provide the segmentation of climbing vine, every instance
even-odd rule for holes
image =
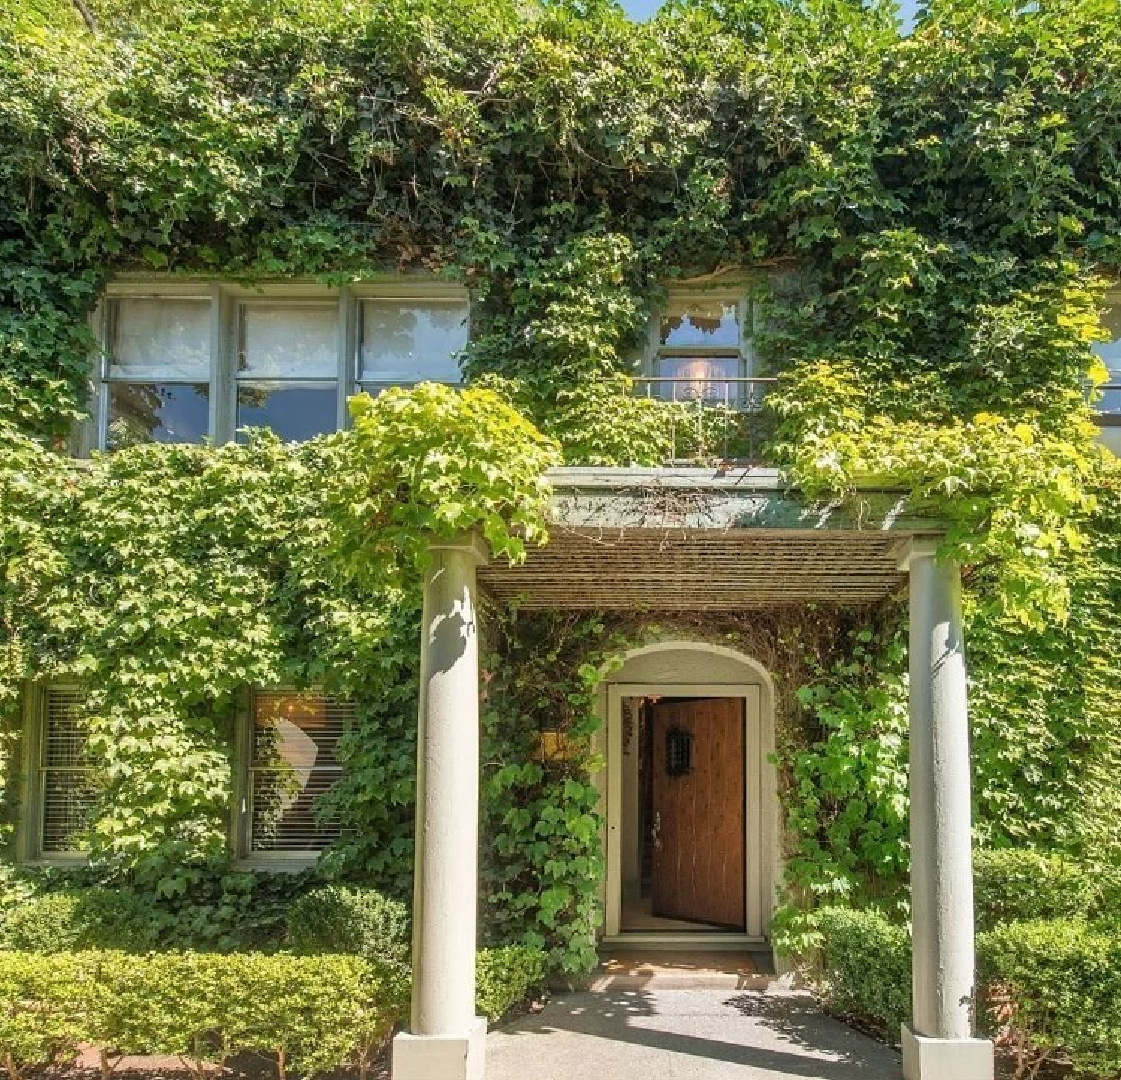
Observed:
[[[20,697],[28,681],[81,681],[106,784],[89,840],[96,870],[177,903],[229,879],[228,896],[252,887],[227,877],[232,723],[239,695],[250,685],[320,686],[356,701],[355,728],[342,745],[348,772],[329,798],[348,830],[319,871],[408,891],[421,537],[479,527],[502,558],[541,538],[549,464],[661,464],[671,455],[709,463],[741,455],[783,466],[808,498],[859,499],[863,488],[887,488],[949,525],[945,550],[967,565],[979,835],[989,844],[1033,843],[1115,863],[1118,648],[1118,465],[1096,449],[1086,394],[1105,374],[1092,355],[1102,295],[1121,263],[1121,15],[1108,0],[936,0],[912,37],[898,37],[890,5],[826,0],[674,0],[650,23],[632,24],[609,1],[526,4],[508,0],[284,0],[265,9],[249,0],[88,0],[92,24],[63,0],[0,0],[0,697],[11,773],[16,773]],[[338,286],[394,273],[454,277],[472,290],[472,338],[461,361],[471,389],[420,388],[355,403],[351,431],[293,447],[261,432],[232,447],[140,446],[80,463],[64,455],[84,410],[95,344],[88,318],[109,276],[124,271],[260,282],[298,278]],[[650,634],[656,615],[549,620],[494,611],[485,725],[490,935],[544,944],[568,971],[586,963],[600,873],[590,691],[612,644]],[[791,886],[809,895],[890,888],[904,872],[898,614],[800,609],[751,645],[781,678],[783,795],[791,823]],[[727,437],[726,419],[631,394],[652,311],[680,279],[750,293],[757,366],[780,379],[765,413]],[[569,756],[541,757],[538,736],[549,722],[568,732]],[[701,621],[696,635],[724,634],[718,620]]]

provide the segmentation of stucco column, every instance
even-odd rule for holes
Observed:
[[[486,560],[486,550],[475,535],[430,547],[431,561],[425,580],[421,646],[413,922],[413,985],[410,1032],[394,1039],[392,1080],[478,1080],[483,1076],[486,1021],[474,1015],[478,842],[479,762],[479,669],[475,600],[477,567]]]
[[[971,1038],[974,985],[974,926],[971,843],[970,752],[959,567],[951,560],[936,560],[937,540],[915,539],[903,563],[910,574],[910,818],[913,945],[913,1026],[903,1026],[903,1063],[905,1080],[992,1080],[994,1066],[991,1042]]]

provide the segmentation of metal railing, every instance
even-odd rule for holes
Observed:
[[[773,425],[773,419],[762,412],[766,393],[779,381],[774,377],[687,377],[637,376],[632,379],[634,395],[680,406],[677,410],[670,410],[668,418],[670,447],[665,464],[686,464],[717,461],[760,465],[760,451]],[[1097,423],[1106,427],[1121,426],[1121,404],[1103,409],[1101,399],[1095,403]],[[1121,382],[1112,382],[1097,386],[1098,393],[1121,392]]]
[[[669,413],[670,443],[669,464],[713,460],[757,463],[761,440],[767,426],[761,416],[765,395],[778,381],[775,377],[714,377],[710,378],[637,376],[632,380],[636,395],[680,406]]]

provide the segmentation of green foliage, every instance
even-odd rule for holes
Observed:
[[[1114,466],[1095,484],[1098,506],[1086,529],[1090,541],[1084,549],[1062,557],[1063,572],[1071,588],[1070,617],[1064,622],[1050,620],[1043,627],[1027,628],[988,601],[985,579],[976,582],[967,630],[977,829],[985,845],[1024,846],[1064,853],[1095,868],[1097,875],[1109,875],[1116,860],[1121,820],[1117,731],[1117,642],[1121,633],[1121,576],[1117,571],[1121,548],[1120,471]]]
[[[91,0],[102,30],[87,34],[69,4],[0,0],[0,661],[0,706],[13,730],[25,682],[71,679],[92,688],[87,710],[100,785],[87,842],[95,879],[135,889],[153,902],[160,939],[228,946],[276,933],[284,890],[229,871],[230,745],[239,694],[249,685],[322,686],[356,701],[357,723],[340,747],[347,771],[327,800],[348,831],[322,860],[323,874],[406,895],[411,861],[420,534],[480,528],[501,555],[543,538],[541,471],[561,453],[570,464],[642,464],[739,456],[781,460],[809,497],[856,499],[866,485],[899,490],[902,506],[948,520],[947,551],[970,567],[969,630],[978,832],[987,844],[1068,852],[1107,872],[1119,851],[1119,473],[1091,448],[1082,384],[1103,374],[1090,355],[1102,282],[1121,261],[1121,170],[1114,119],[1121,108],[1121,13],[1101,0],[1044,3],[1028,14],[996,0],[935,3],[912,38],[898,39],[889,8],[830,0],[685,0],[636,25],[609,5],[288,0],[267,7],[244,0]],[[58,457],[84,404],[94,344],[87,319],[108,274],[136,269],[255,281],[298,278],[345,284],[392,270],[447,274],[472,288],[472,336],[463,365],[480,387],[461,395],[430,387],[358,404],[354,435],[287,447],[264,435],[239,448],[138,447],[79,466]],[[593,787],[591,679],[608,646],[595,619],[516,619],[499,631],[487,694],[484,873],[492,940],[547,947],[552,965],[575,971],[588,964],[602,864]],[[807,672],[795,634],[772,639],[768,665],[784,675],[784,800],[798,835],[791,873],[798,899],[893,892],[904,871],[899,642],[865,612],[844,620],[815,610],[789,616],[803,630],[867,622],[875,638],[833,642]],[[667,283],[694,276],[719,287],[752,267],[777,272],[758,292],[755,347],[760,369],[784,376],[766,415],[725,437],[725,417],[627,396],[652,309]],[[540,761],[535,736],[548,724],[565,732],[572,757]],[[0,752],[13,770],[10,730]]]
[[[337,514],[338,549],[359,575],[375,583],[394,579],[402,567],[425,566],[428,544],[477,530],[494,556],[521,561],[527,544],[543,544],[549,492],[543,473],[560,459],[558,449],[494,391],[474,387],[460,391],[429,382],[407,390],[392,387],[373,399],[363,394],[351,400],[353,430],[344,443],[348,456],[346,464],[358,491],[344,489],[346,502]]]
[[[11,1080],[22,1080],[28,1069],[50,1065],[58,1057],[75,1052],[82,1033],[81,1012],[75,1000],[75,988],[79,985],[73,958],[20,953],[0,953],[0,1054]]]
[[[821,498],[839,493],[856,496],[861,488],[904,491],[910,509],[950,523],[941,554],[967,564],[996,564],[1001,570],[993,593],[1008,613],[1037,628],[1069,615],[1069,583],[1064,575],[1061,555],[1087,545],[1081,522],[1096,506],[1091,487],[1096,459],[1090,443],[1097,429],[1078,409],[1071,409],[1060,435],[1026,409],[1009,417],[983,411],[966,420],[951,418],[936,427],[923,420],[898,418],[870,412],[870,403],[851,367],[820,363],[793,376],[782,399],[771,403],[782,411],[792,478],[807,495]],[[837,401],[846,403],[838,416]]]
[[[310,891],[297,899],[288,910],[286,942],[297,953],[349,953],[373,960],[402,964],[408,961],[410,942],[410,919],[406,906],[371,889],[357,889],[340,886],[324,886]]]
[[[9,952],[0,954],[0,1048],[14,1077],[28,1065],[47,1065],[85,1040],[96,1045],[108,1061],[123,1054],[176,1055],[199,1078],[235,1054],[250,1052],[276,1055],[279,1080],[290,1070],[312,1077],[350,1063],[364,1070],[405,1006],[408,982],[397,968],[348,956],[293,957],[289,955],[158,953],[142,956],[108,951],[47,954]]]
[[[1006,850],[977,851],[974,856],[974,904],[978,928],[985,930],[1004,923],[1050,919],[1089,918],[1095,914],[1102,901],[1101,885],[1084,867],[1058,855],[1048,855],[1027,850]]]
[[[911,1019],[911,947],[907,930],[892,923],[876,911],[841,908],[825,908],[815,913],[816,924],[823,941],[821,948],[822,966],[821,987],[829,1008],[842,1014],[850,1014],[875,1024],[892,1044],[899,1038],[900,1024]]]
[[[76,919],[76,909],[80,901],[78,895],[58,893],[32,898],[9,911],[4,918],[2,935],[4,947],[8,949],[44,952],[64,952],[81,946],[82,931]]]
[[[600,800],[590,774],[600,764],[592,755],[591,738],[600,726],[593,698],[612,639],[602,618],[543,616],[506,624],[486,665],[486,694],[482,716],[483,828],[487,841],[481,872],[487,941],[497,944],[519,943],[535,951],[545,950],[550,968],[571,974],[584,974],[596,964],[594,933],[600,918],[598,898],[603,869]],[[544,752],[542,732],[557,732],[565,745],[562,753],[551,757]]]
[[[1104,932],[1083,921],[1058,919],[1016,923],[996,927],[977,939],[981,982],[989,987],[985,1021],[999,1040],[1015,1051],[1019,1071],[1036,1070],[1046,1059],[1061,1055],[1071,1060],[1074,1077],[1115,1076],[1121,1069],[1121,939],[1116,932]]]
[[[791,750],[789,786],[785,796],[788,825],[797,845],[786,860],[786,879],[797,895],[811,896],[826,904],[856,898],[862,889],[898,890],[907,875],[907,750],[908,710],[903,638],[896,626],[889,624],[878,632],[866,627],[852,633],[842,659],[812,666],[809,680],[796,691],[807,728],[806,745]]]
[[[526,1000],[530,992],[542,979],[545,973],[546,957],[538,950],[520,945],[481,950],[476,961],[476,1008],[479,1014],[497,1022],[514,1006]]]
[[[0,926],[0,941],[5,949],[56,953],[88,948],[143,950],[156,946],[160,930],[158,913],[142,898],[129,892],[103,888],[95,888],[78,891],[47,893],[25,900],[7,911]]]

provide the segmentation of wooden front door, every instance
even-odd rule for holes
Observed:
[[[652,885],[653,915],[700,922],[742,930],[745,925],[745,704],[743,698],[711,698],[707,699],[668,699],[652,703],[649,714],[652,738],[652,826],[655,834]],[[689,756],[687,768],[682,768],[682,754]]]

